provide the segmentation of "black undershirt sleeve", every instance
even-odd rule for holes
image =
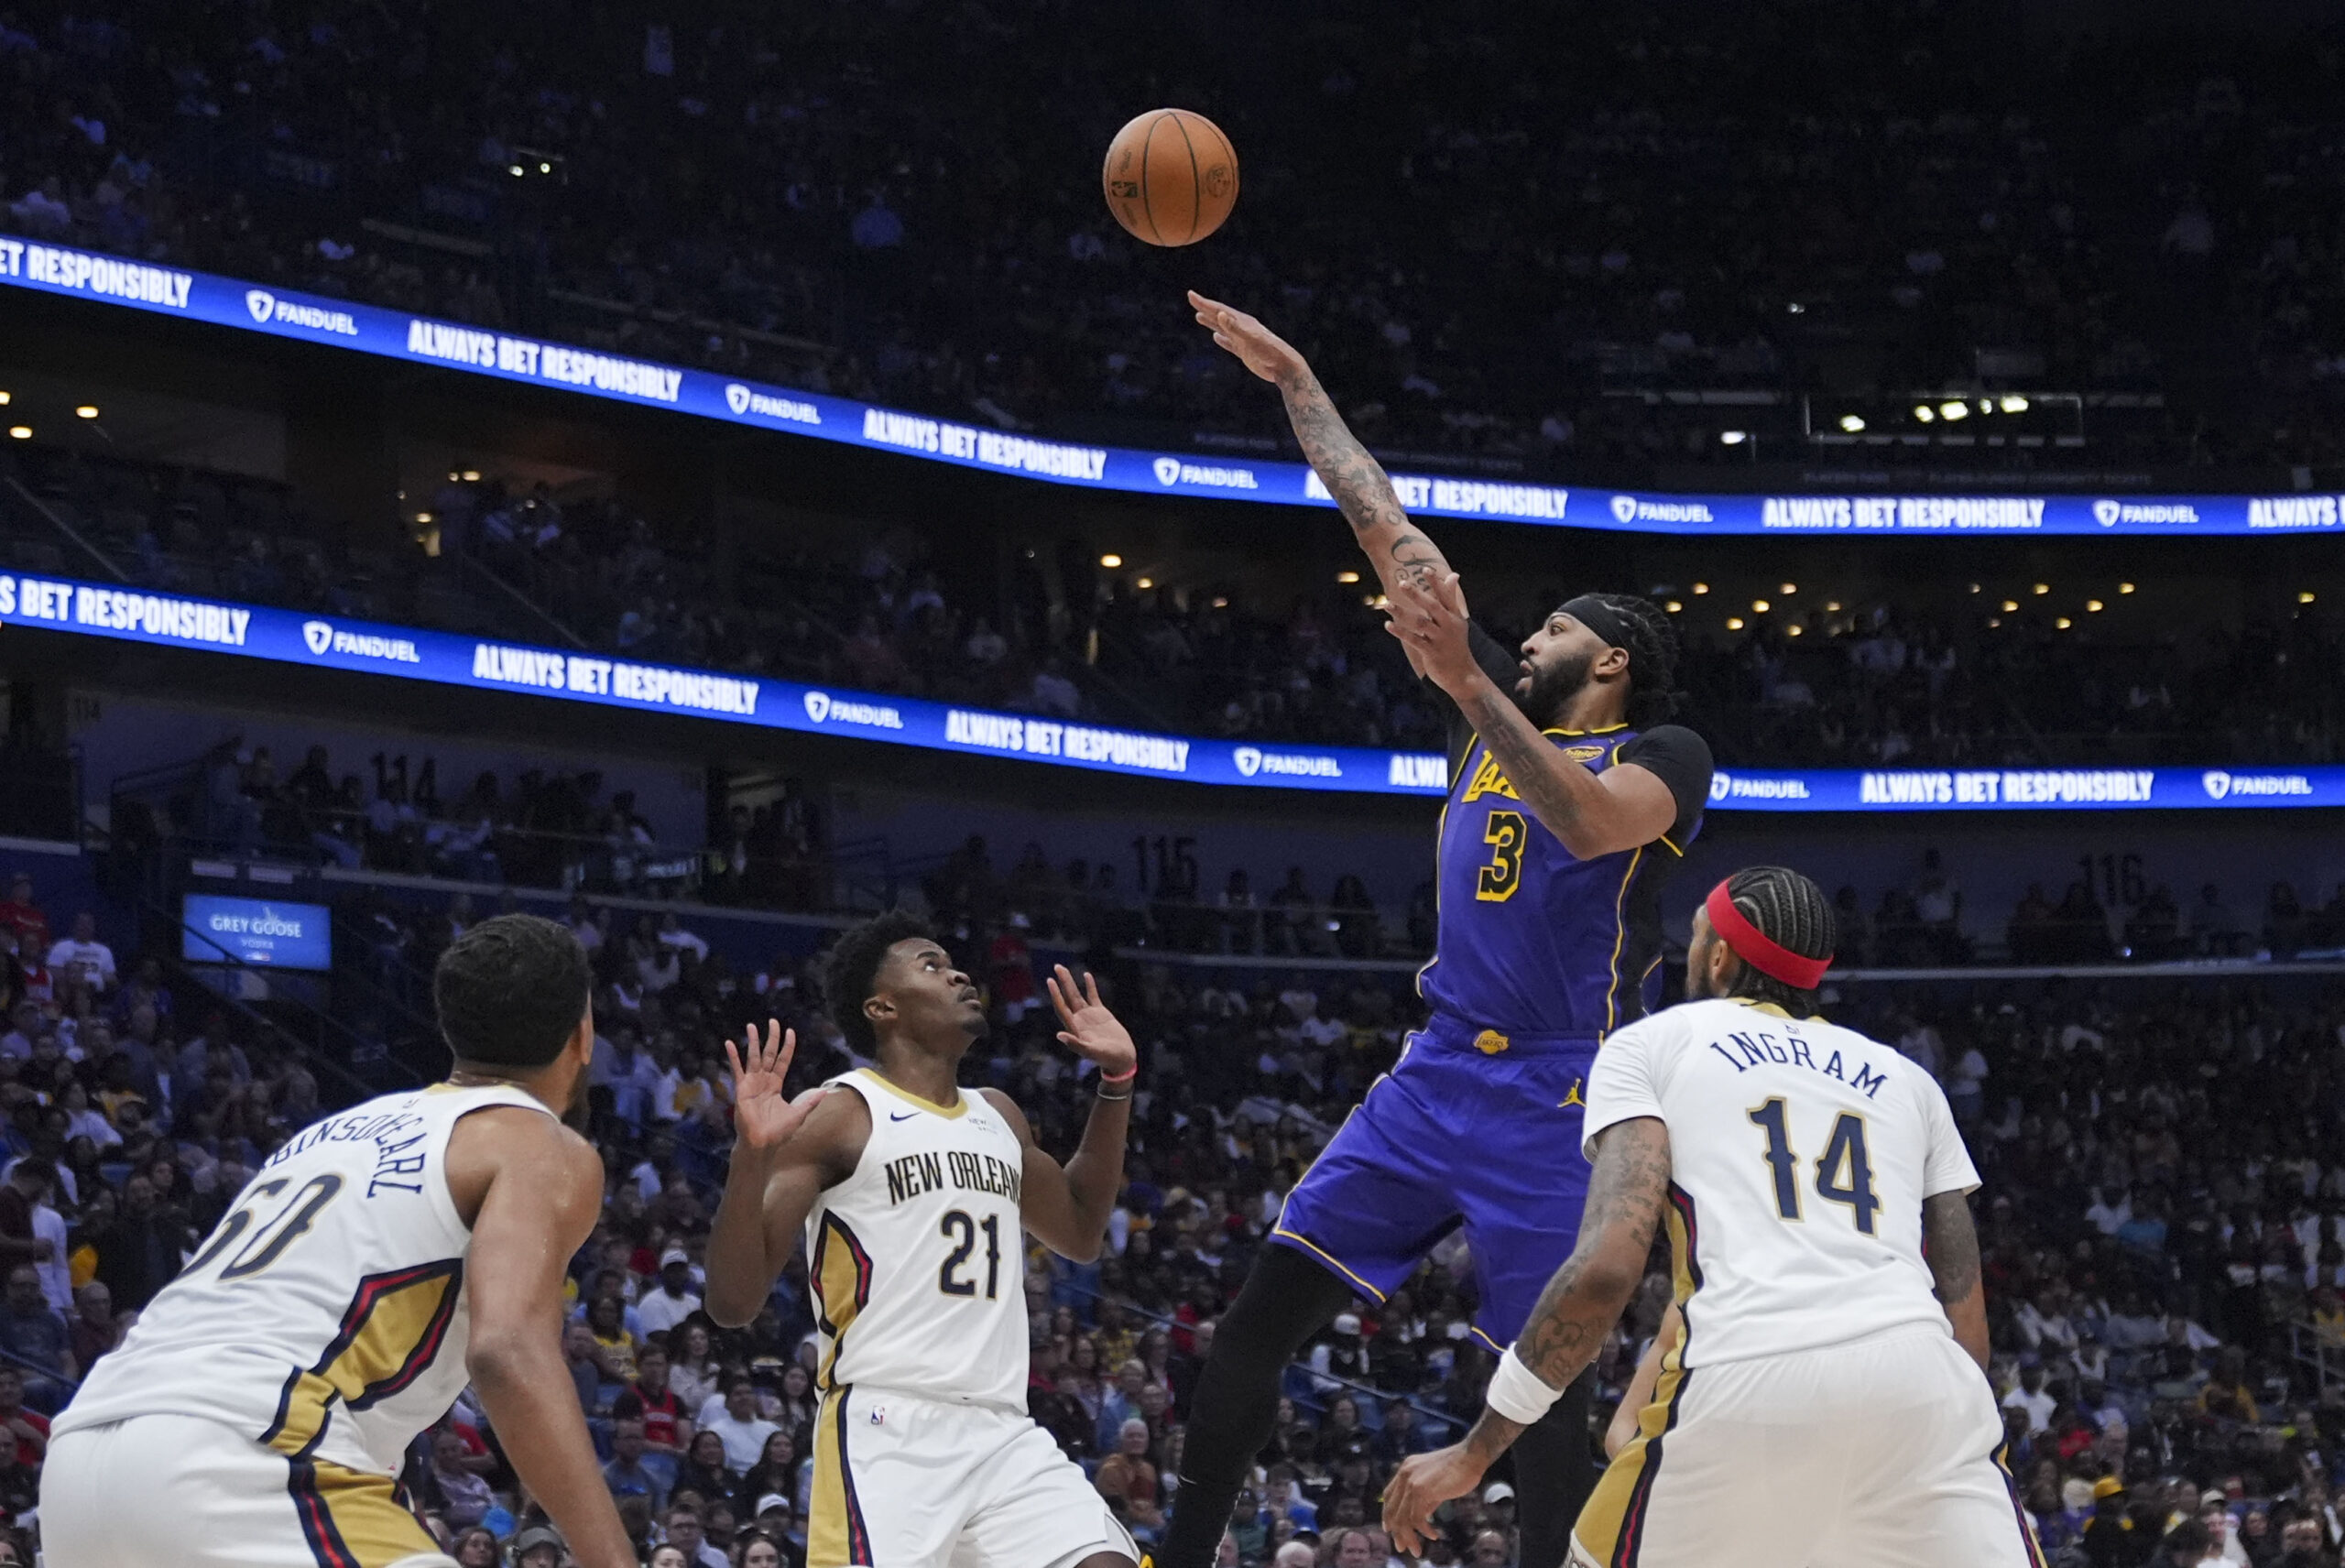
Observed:
[[[1477,664],[1501,691],[1511,693],[1522,677],[1520,658],[1476,623],[1468,622],[1469,648]],[[1437,695],[1447,710],[1447,749],[1450,772],[1455,775],[1474,740],[1475,729],[1457,706],[1430,681],[1424,682],[1426,689]]]
[[[1707,742],[1694,731],[1682,725],[1664,724],[1640,735],[1622,747],[1616,761],[1633,763],[1655,774],[1669,788],[1676,806],[1676,815],[1669,834],[1682,848],[1707,803],[1714,762]]]

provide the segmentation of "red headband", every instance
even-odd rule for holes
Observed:
[[[1733,953],[1760,972],[1801,991],[1813,990],[1820,984],[1833,962],[1832,954],[1815,959],[1791,952],[1765,935],[1738,909],[1728,892],[1728,882],[1722,881],[1708,893],[1705,906],[1714,929]]]

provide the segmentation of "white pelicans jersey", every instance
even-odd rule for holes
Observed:
[[[1683,1003],[1626,1026],[1606,1039],[1590,1073],[1584,1135],[1591,1160],[1598,1133],[1628,1118],[1659,1117],[1669,1130],[1672,1172],[1667,1221],[1685,1332],[1681,1365],[1688,1367],[1786,1354],[1861,1338],[1901,1326],[1932,1324],[1951,1335],[1922,1250],[1921,1209],[1925,1197],[1974,1191],[1980,1183],[1939,1086],[1924,1069],[1887,1046],[1819,1018],[1794,1019],[1778,1007],[1731,998]]]
[[[820,1382],[823,1389],[866,1386],[1024,1412],[1029,1367],[1021,1218],[1023,1146],[999,1113],[981,1096],[963,1089],[949,1107],[923,1101],[866,1069],[832,1080],[832,1091],[858,1093],[870,1111],[871,1135],[852,1174],[821,1193],[805,1224],[810,1273],[823,1342]]]
[[[184,1270],[151,1301],[120,1347],[99,1361],[55,1426],[57,1435],[153,1413],[204,1418],[292,1457],[395,1476],[411,1439],[446,1413],[468,1381],[465,1358],[469,1324],[465,1269],[471,1238],[449,1192],[445,1156],[451,1132],[464,1116],[492,1106],[515,1105],[551,1115],[543,1104],[516,1087],[440,1084],[365,1102],[311,1125],[270,1156]]]

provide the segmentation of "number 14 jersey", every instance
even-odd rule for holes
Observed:
[[[832,1080],[831,1091],[859,1094],[870,1112],[870,1137],[852,1174],[822,1192],[806,1223],[806,1247],[822,1352],[818,1382],[823,1390],[851,1386],[889,1389],[942,1400],[1025,1412],[1029,1359],[1021,1218],[1023,1146],[999,1113],[982,1096],[963,1089],[950,1106],[923,1101],[866,1069]]]
[[[1632,1117],[1659,1117],[1669,1130],[1672,1166],[1667,1216],[1677,1297],[1686,1325],[1681,1365],[1693,1367],[1805,1351],[1913,1324],[1947,1324],[1922,1250],[1921,1207],[1925,1197],[1974,1191],[1980,1182],[1938,1083],[1921,1067],[1887,1046],[1819,1018],[1794,1019],[1778,1007],[1735,999],[1707,999],[1676,1006],[1620,1029],[1604,1042],[1590,1074],[1584,1135],[1589,1159],[1600,1131]]]

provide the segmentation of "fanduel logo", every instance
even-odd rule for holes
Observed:
[[[1177,459],[1170,457],[1159,457],[1153,461],[1152,469],[1155,478],[1161,485],[1169,487],[1178,483],[1182,465]]]
[[[1812,798],[1808,782],[1800,779],[1751,779],[1714,771],[1709,789],[1709,798],[1713,804],[1733,800],[1806,800]]]
[[[1250,779],[1260,772],[1274,776],[1295,777],[1340,778],[1344,775],[1338,759],[1329,756],[1265,753],[1249,746],[1240,746],[1232,757],[1240,774]]]
[[[248,310],[256,322],[264,324],[269,321],[273,313],[275,303],[274,297],[267,291],[259,289],[247,290],[245,300]]]
[[[420,665],[420,653],[412,640],[369,634],[356,634],[333,627],[330,623],[313,620],[304,623],[301,629],[304,641],[313,656],[324,656],[328,651],[352,657]]]
[[[245,299],[249,312],[257,323],[266,324],[275,321],[349,337],[360,335],[357,325],[351,312],[279,299],[265,289],[247,290]]]
[[[1152,471],[1159,483],[1167,487],[1179,485],[1221,489],[1256,490],[1260,486],[1255,474],[1249,469],[1187,463],[1170,457],[1159,457],[1152,462]]]
[[[803,698],[804,707],[811,720],[817,724],[832,722],[900,731],[904,726],[900,712],[892,707],[834,698],[822,691],[808,691]]]
[[[2199,520],[2195,506],[2187,503],[2146,504],[2125,503],[2103,498],[2093,503],[2093,516],[2102,528],[2112,528],[2121,523],[2138,524],[2197,524]]]
[[[1715,517],[1706,503],[1688,501],[1652,501],[1631,495],[1615,495],[1611,501],[1611,509],[1617,520],[1624,525],[1643,522],[1665,523],[1712,522]]]
[[[819,408],[810,403],[759,392],[742,384],[729,383],[724,390],[728,408],[736,416],[752,414],[793,423],[818,426],[822,423]]]
[[[2235,775],[2220,770],[2209,770],[2202,775],[2202,786],[2210,799],[2220,801],[2232,795],[2246,797],[2309,796],[2314,792],[2310,779],[2303,775]]]

